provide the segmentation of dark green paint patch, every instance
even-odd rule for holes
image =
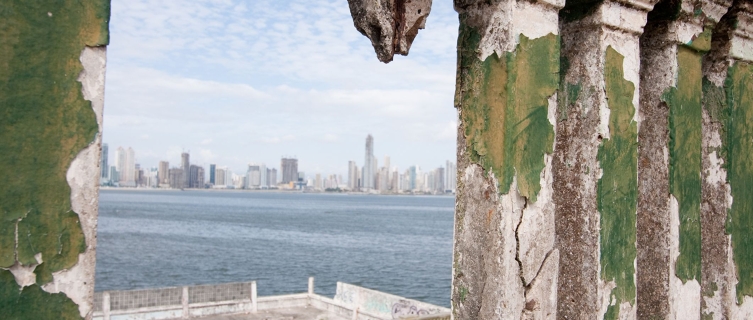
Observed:
[[[553,34],[532,40],[522,35],[515,51],[499,57],[495,54],[480,62],[475,53],[479,37],[476,30],[464,25],[461,15],[460,52],[460,74],[462,86],[456,95],[464,124],[468,151],[472,160],[494,173],[499,182],[499,189],[502,194],[507,194],[515,176],[521,194],[534,202],[540,189],[540,174],[545,166],[544,155],[552,153],[554,130],[548,119],[548,100],[557,90],[559,83],[559,38]]]
[[[51,294],[44,291],[37,285],[28,286],[22,289],[18,287],[13,275],[8,270],[0,270],[0,314],[2,319],[9,320],[50,319],[70,320],[77,319],[81,319],[78,306],[63,293]]]
[[[37,264],[35,255],[40,253],[44,262],[35,269],[38,285],[51,281],[53,272],[73,267],[78,261],[78,255],[85,250],[85,239],[76,213],[71,210],[71,191],[66,179],[68,167],[77,154],[93,141],[99,129],[90,103],[82,98],[81,85],[77,80],[82,68],[79,58],[84,47],[108,44],[109,0],[42,0],[36,1],[9,0],[0,2],[0,129],[0,175],[7,178],[0,186],[0,267],[9,267],[17,261],[25,265]],[[0,270],[0,313],[4,319],[80,319],[78,306],[63,294],[49,294],[36,285],[20,289],[10,272]]]
[[[718,158],[725,159],[725,161],[722,165],[726,170],[727,164],[726,160],[727,158],[726,150],[727,142],[727,130],[729,119],[729,109],[727,106],[726,95],[724,87],[719,87],[712,83],[711,81],[704,77],[702,85],[703,94],[702,103],[704,108],[711,119],[719,124],[719,132],[722,147],[712,149],[706,151],[709,153],[716,150]]]
[[[669,152],[670,162],[669,175],[670,193],[677,199],[679,210],[679,256],[676,262],[676,275],[684,282],[694,279],[700,281],[701,271],[701,236],[700,213],[701,187],[701,169],[702,83],[702,54],[685,46],[680,46],[677,53],[678,73],[678,78],[676,87],[669,88],[662,97],[669,107]]]
[[[737,285],[737,293],[738,303],[742,303],[744,296],[753,296],[753,231],[753,176],[753,127],[751,123],[753,116],[753,64],[738,62],[728,69],[728,77],[725,83],[726,99],[730,112],[729,122],[727,134],[727,155],[728,169],[727,174],[733,198],[732,206],[729,212],[726,228],[731,237],[733,249],[734,261],[737,267],[737,274],[739,281]]]
[[[623,65],[624,57],[610,46],[606,49],[605,74],[606,90],[610,115],[609,123],[610,137],[604,140],[598,151],[598,158],[603,174],[597,185],[597,206],[601,216],[600,220],[601,250],[600,258],[602,279],[607,282],[614,281],[617,287],[611,293],[616,299],[616,304],[608,308],[604,319],[617,319],[619,314],[619,305],[624,302],[634,305],[636,295],[634,262],[636,257],[637,155],[637,124],[633,121],[635,110],[632,100],[634,95],[635,85],[624,78]]]

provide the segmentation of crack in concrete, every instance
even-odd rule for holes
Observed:
[[[516,250],[515,259],[518,264],[519,268],[519,274],[523,287],[525,288],[527,287],[524,275],[523,266],[522,262],[520,258],[520,239],[518,231],[523,221],[523,216],[528,205],[528,198],[522,196],[523,200],[523,206],[521,209],[521,213],[520,218],[516,227],[515,228]]]

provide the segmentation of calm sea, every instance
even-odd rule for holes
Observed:
[[[101,190],[100,195],[96,281],[96,291],[133,289],[257,280],[259,296],[305,292],[309,275],[316,277],[316,293],[332,297],[338,280],[447,307],[450,303],[454,198],[445,196],[385,196],[226,191],[165,191]]]

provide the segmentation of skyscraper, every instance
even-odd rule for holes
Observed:
[[[363,182],[362,184],[365,191],[367,191],[374,188],[374,177],[375,173],[374,162],[375,159],[373,155],[373,137],[369,134],[366,139],[365,148],[365,159],[363,171]]]
[[[108,178],[109,174],[109,167],[108,160],[109,152],[109,148],[107,143],[103,143],[102,145],[102,149],[101,168],[101,180],[105,180]]]
[[[183,152],[181,155],[181,169],[183,170],[184,176],[183,186],[184,188],[188,188],[189,187],[190,171],[190,157],[189,153]]]
[[[298,181],[298,160],[294,158],[282,158],[281,162],[282,178],[282,183],[287,183],[294,182],[294,183]]]
[[[119,174],[119,185],[127,187],[135,187],[135,154],[134,150],[130,147],[126,150],[121,147],[117,148],[117,167]]]
[[[204,188],[204,168],[200,166],[194,165],[190,165],[189,182],[189,187],[192,188]]]
[[[169,162],[165,161],[161,161],[159,162],[158,173],[158,185],[169,185]]]
[[[351,190],[357,190],[358,186],[358,169],[355,161],[349,161],[348,164],[348,188]]]
[[[252,189],[261,188],[261,170],[260,165],[251,163],[248,165],[247,176],[247,188]]]
[[[277,169],[273,168],[269,169],[267,169],[267,180],[268,186],[272,187],[276,187],[277,185]]]
[[[209,173],[210,175],[209,183],[214,184],[215,184],[215,174],[216,164],[210,164],[209,170],[211,171]]]

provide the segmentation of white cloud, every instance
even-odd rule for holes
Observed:
[[[378,157],[391,153],[394,164],[404,167],[410,164],[434,165],[454,156],[457,115],[453,103],[456,52],[457,17],[449,0],[435,1],[425,29],[419,33],[408,57],[397,56],[388,66],[378,62],[369,40],[355,31],[346,2],[341,0],[293,0],[286,2],[259,0],[252,3],[238,0],[112,0],[111,43],[108,49],[108,66],[104,128],[105,141],[113,145],[133,145],[144,166],[156,166],[158,160],[179,161],[181,150],[200,150],[191,155],[198,163],[214,161],[240,170],[250,161],[278,164],[281,155],[298,155],[302,169],[342,170],[349,159],[363,162],[363,140],[369,132],[375,136],[375,147]],[[150,138],[133,141],[134,130]]]

